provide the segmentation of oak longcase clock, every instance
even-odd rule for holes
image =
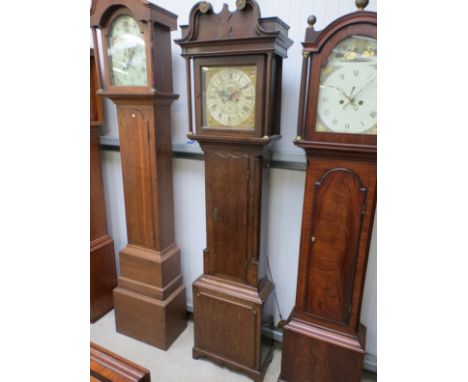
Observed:
[[[104,122],[104,115],[102,98],[97,95],[97,77],[94,52],[92,48],[90,53],[90,304],[91,322],[93,323],[113,309],[113,290],[117,284],[117,277],[115,259],[114,241],[108,234],[105,203],[99,144],[99,136],[100,128]]]
[[[365,327],[359,322],[366,268],[376,203],[377,116],[376,99],[377,69],[377,13],[362,10],[369,1],[357,0],[358,11],[340,18],[320,32],[314,31],[315,16],[310,17],[303,50],[303,66],[299,114],[298,135],[294,143],[306,151],[307,167],[300,248],[298,280],[295,306],[284,328],[282,365],[279,381],[290,382],[360,382],[365,351]]]
[[[205,1],[195,4],[190,13],[190,24],[182,27],[182,38],[176,41],[182,48],[182,56],[186,58],[189,114],[189,138],[198,141],[205,155],[207,243],[204,252],[204,274],[193,283],[195,334],[194,358],[205,357],[243,372],[260,382],[272,356],[271,347],[261,338],[262,322],[271,312],[269,296],[274,286],[265,275],[265,254],[261,255],[260,231],[261,227],[261,205],[264,179],[263,157],[268,154],[268,144],[278,137],[280,120],[282,62],[292,41],[287,37],[289,27],[278,18],[261,18],[259,6],[254,0],[237,0],[235,12],[231,12],[226,4],[220,13],[214,13],[211,4]]]
[[[102,50],[96,50],[96,64],[99,74],[99,94],[106,96],[116,104],[117,108],[128,240],[128,245],[120,251],[120,274],[117,287],[114,291],[116,331],[166,350],[186,327],[186,296],[181,273],[179,248],[175,242],[174,228],[171,128],[170,109],[172,103],[178,96],[174,94],[172,86],[171,31],[176,29],[177,16],[145,0],[94,0],[91,7],[91,22],[94,46],[98,48],[100,36]],[[103,55],[104,71],[101,75],[99,55]]]

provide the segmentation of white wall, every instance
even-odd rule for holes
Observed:
[[[294,304],[297,275],[298,253],[305,173],[300,171],[272,169],[270,183],[269,220],[267,224],[267,240],[264,244],[268,250],[271,266],[282,315],[287,318]],[[302,61],[301,46],[307,24],[306,19],[311,13],[317,16],[316,28],[321,29],[338,17],[355,10],[354,0],[257,0],[265,17],[278,16],[291,27],[289,36],[294,42],[283,64],[283,89],[281,131],[283,136],[273,147],[277,152],[303,155],[302,151],[292,144],[296,132],[301,66]],[[187,289],[188,304],[192,304],[191,284],[202,272],[202,252],[206,244],[205,235],[204,166],[202,161],[182,159],[173,159],[176,240],[181,249],[184,279]],[[109,229],[114,240],[117,253],[126,245],[126,229],[119,152],[104,152],[102,157]],[[374,228],[367,274],[362,311],[362,321],[368,328],[366,345],[368,354],[367,364],[376,363],[377,349],[376,236]],[[173,143],[183,144],[187,142],[186,134],[188,127],[185,63],[181,57],[179,46],[173,43],[172,49],[174,81],[174,92],[181,96],[172,106],[172,131]],[[195,4],[195,0],[152,0],[159,5],[179,15],[178,24],[187,24],[190,8]],[[110,137],[118,137],[115,107],[111,102],[105,101],[106,123],[103,134]],[[215,11],[219,11],[224,3],[220,0],[211,0]],[[376,0],[371,0],[367,10],[376,11]],[[180,30],[173,33],[173,39],[180,38]],[[229,0],[230,9],[234,8],[235,0]]]

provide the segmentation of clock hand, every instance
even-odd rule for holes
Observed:
[[[356,111],[358,110],[358,106],[354,104],[355,99],[355,95],[353,98],[352,95],[355,89],[355,86],[353,86],[351,90],[349,98],[347,99],[350,101],[343,106],[343,111],[348,105],[352,105],[353,109]]]
[[[355,104],[353,103],[355,102],[350,102],[346,103],[343,107],[343,111],[348,105],[351,105],[353,107],[354,111],[357,111],[359,109],[357,105]]]
[[[224,103],[228,100],[227,96],[228,97],[225,91],[226,90],[221,90],[223,91],[216,91],[217,93],[220,97],[222,102]]]
[[[357,95],[361,93],[365,89],[372,83],[376,80],[376,76],[374,76],[371,80],[366,83],[358,92],[354,95],[353,100],[355,99]]]
[[[130,50],[129,57],[125,66],[126,70],[129,67],[132,61],[136,51],[136,48],[133,48]]]
[[[349,100],[351,100],[351,97],[346,94],[343,89],[330,85],[320,85],[321,89],[322,88],[326,87],[331,88],[337,91],[347,98]]]

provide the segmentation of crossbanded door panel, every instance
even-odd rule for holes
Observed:
[[[119,116],[119,130],[125,193],[125,205],[128,235],[129,244],[138,244],[149,248],[153,248],[155,243],[154,236],[154,219],[153,191],[151,173],[150,157],[149,134],[149,121],[141,110],[131,107],[122,106],[118,108]]]

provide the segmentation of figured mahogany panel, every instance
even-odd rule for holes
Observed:
[[[305,300],[305,312],[330,320],[346,324],[351,310],[351,300],[353,289],[353,279],[358,247],[362,213],[366,191],[357,175],[349,169],[337,168],[328,171],[315,183],[314,202],[311,244],[309,248],[309,262]]]
[[[249,156],[244,153],[224,151],[210,153],[205,163],[206,168],[207,216],[207,236],[208,246],[207,250],[208,262],[208,272],[212,274],[223,274],[239,279],[245,279],[247,266],[246,253],[247,249],[248,209],[248,190]]]
[[[149,120],[142,111],[130,106],[120,106],[118,109],[120,142],[121,146],[122,168],[124,178],[126,215],[128,236],[128,240],[130,244],[136,244],[151,248],[154,246],[153,221],[153,193],[151,177],[151,170],[149,136]]]

